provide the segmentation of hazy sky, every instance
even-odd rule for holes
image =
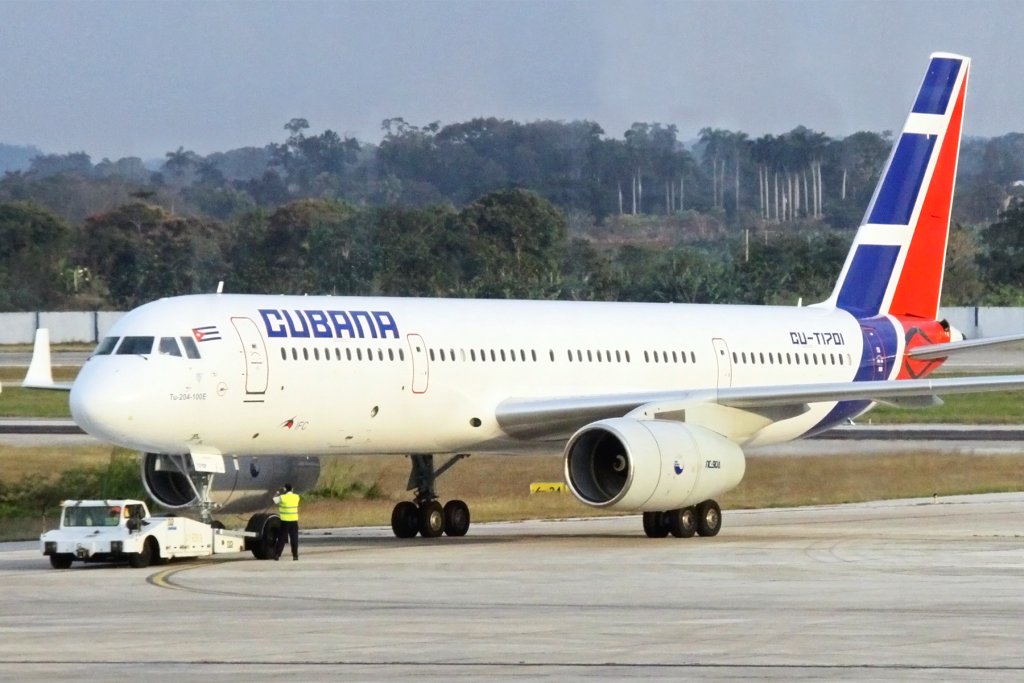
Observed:
[[[489,116],[517,119],[589,119],[600,123],[608,134],[619,136],[635,121],[675,123],[686,140],[706,126],[740,129],[754,135],[783,132],[801,123],[832,135],[900,128],[932,51],[954,51],[974,57],[964,133],[989,136],[1024,130],[1023,41],[1024,3],[970,1],[791,1],[561,2],[557,0],[453,2],[310,2],[0,1],[0,142],[37,145],[48,152],[87,151],[95,157],[158,157],[180,145],[201,153],[284,140],[283,123],[296,116],[308,118],[315,133],[328,128],[372,141],[379,140],[382,119],[400,116],[417,125]]]

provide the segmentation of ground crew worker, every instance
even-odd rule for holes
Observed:
[[[279,489],[273,499],[274,503],[278,505],[279,515],[282,523],[277,540],[274,559],[279,560],[287,537],[293,556],[293,561],[298,561],[298,509],[300,496],[294,493],[292,484],[286,484],[283,492]]]

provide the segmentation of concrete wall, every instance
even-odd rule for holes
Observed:
[[[31,344],[34,340],[35,328],[49,328],[51,343],[83,342],[94,343],[104,336],[113,324],[125,314],[124,312],[41,312],[19,313],[0,313],[0,344]]]
[[[972,339],[1020,334],[1024,334],[1024,308],[1018,307],[953,307],[940,309],[939,318],[948,320],[951,325],[961,331],[968,339]]]
[[[34,333],[37,317],[35,313],[2,313],[0,317],[0,344],[31,343],[34,339]]]

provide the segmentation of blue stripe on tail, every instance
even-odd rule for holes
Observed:
[[[855,255],[843,281],[837,302],[837,307],[849,312],[858,318],[868,318],[879,313],[900,249],[898,245],[879,245],[859,244],[856,249]]]
[[[932,59],[927,73],[913,108],[913,113],[936,114],[941,115],[945,114],[960,68],[962,60],[950,58],[941,58],[937,57]]]
[[[903,133],[900,138],[890,164],[874,202],[868,222],[874,224],[908,225],[911,219],[937,136],[911,133]]]

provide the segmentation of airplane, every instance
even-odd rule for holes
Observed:
[[[143,452],[143,481],[154,500],[169,508],[198,507],[202,513],[260,510],[284,480],[308,489],[315,483],[321,455],[410,455],[412,499],[396,504],[390,521],[396,537],[463,536],[471,525],[468,505],[455,499],[442,505],[434,488],[437,477],[470,453],[562,452],[567,486],[580,501],[595,508],[643,513],[643,529],[649,537],[716,536],[722,525],[718,497],[738,485],[745,472],[744,448],[775,444],[819,433],[864,414],[878,403],[909,407],[937,405],[942,394],[1024,389],[1024,375],[928,379],[928,375],[952,354],[1022,338],[970,340],[937,318],[970,59],[940,52],[933,56],[830,297],[819,304],[797,307],[454,299],[210,294],[169,297],[133,309],[113,326],[72,384],[69,407],[78,426],[101,440]],[[434,456],[449,458],[435,467]]]

